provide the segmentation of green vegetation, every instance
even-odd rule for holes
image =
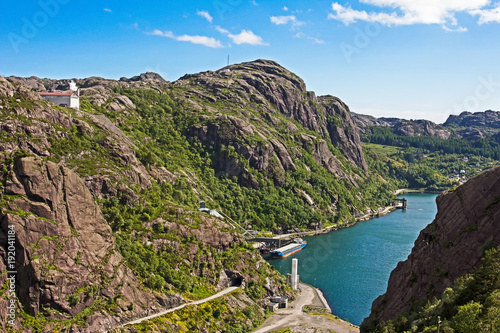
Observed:
[[[438,332],[439,325],[439,332],[452,333],[500,332],[500,246],[486,251],[480,267],[472,273],[458,279],[454,282],[452,286],[444,291],[440,298],[436,298],[431,301],[423,300],[414,304],[414,310],[409,314],[400,315],[396,320],[381,323],[374,327],[363,327],[362,330],[366,332],[382,333],[403,332]]]
[[[394,146],[406,148],[411,147],[423,149],[430,152],[439,152],[442,154],[452,154],[480,156],[500,160],[500,144],[493,140],[487,138],[478,140],[469,140],[456,138],[444,139],[440,139],[435,137],[425,136],[414,136],[416,137],[398,135],[393,133],[392,129],[385,127],[371,127],[363,137],[362,141],[390,146]]]
[[[229,144],[220,147],[206,146],[197,140],[186,135],[187,129],[206,124],[193,114],[185,111],[166,94],[151,90],[122,89],[116,88],[116,92],[128,96],[137,107],[135,112],[120,115],[97,108],[88,103],[81,104],[94,109],[85,111],[96,113],[102,112],[109,118],[115,120],[129,137],[133,138],[138,148],[136,154],[139,160],[147,167],[164,167],[171,172],[186,171],[189,177],[177,179],[172,189],[174,191],[168,199],[180,204],[194,208],[200,199],[210,198],[212,208],[218,208],[235,220],[251,225],[254,229],[275,231],[281,228],[299,227],[304,229],[312,221],[320,221],[326,224],[350,222],[352,216],[353,207],[363,212],[367,206],[373,208],[388,204],[391,197],[390,188],[376,177],[368,177],[360,172],[360,196],[355,194],[355,186],[346,179],[338,179],[315,162],[311,152],[301,148],[302,157],[294,161],[298,171],[270,175],[259,171],[251,167],[246,159],[237,152],[235,148],[241,138],[232,138],[233,132],[227,131]],[[217,161],[231,159],[248,171],[247,179],[252,176],[260,184],[258,189],[242,185],[242,179],[227,177],[226,173],[216,172]],[[331,150],[337,155],[345,167],[350,165],[338,150],[331,146]],[[315,203],[312,207],[298,192],[307,194]],[[282,186],[277,186],[272,176],[285,178]],[[290,141],[287,145],[298,147],[298,142]],[[335,214],[330,214],[329,209],[336,205]],[[349,173],[355,172],[346,167]],[[224,127],[225,123],[217,124]],[[194,195],[194,190],[200,194]],[[296,127],[303,127],[297,123]]]
[[[448,154],[438,151],[432,152],[419,148],[409,147],[405,148],[376,144],[364,143],[363,146],[366,160],[371,170],[377,172],[385,179],[396,185],[399,188],[409,188],[426,190],[431,191],[441,191],[449,189],[456,185],[488,169],[500,164],[500,161],[494,160],[486,157],[475,155]]]
[[[251,331],[262,323],[266,317],[266,314],[261,307],[250,301],[239,291],[235,291],[227,296],[220,298],[198,305],[189,305],[181,309],[139,324],[133,325],[134,332],[153,332],[158,331],[175,333],[180,332],[201,332],[205,331],[214,332],[221,331],[231,333],[241,333]],[[243,305],[243,309],[234,308],[234,303],[239,303]]]

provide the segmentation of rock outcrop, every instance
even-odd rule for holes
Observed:
[[[210,71],[197,74],[186,75],[172,84],[172,95],[187,109],[198,113],[207,120],[204,125],[191,129],[188,134],[197,138],[207,147],[233,146],[238,154],[242,155],[248,160],[250,167],[274,175],[274,179],[279,185],[284,181],[283,173],[290,170],[295,170],[294,159],[301,157],[300,153],[292,144],[304,144],[316,152],[317,160],[324,161],[330,165],[329,170],[339,177],[346,177],[338,157],[334,156],[328,147],[328,142],[338,147],[347,161],[364,172],[369,172],[363,156],[359,135],[347,106],[337,98],[332,96],[317,97],[313,92],[308,92],[302,79],[273,61],[258,60],[227,67],[215,72]],[[243,164],[222,153],[216,163],[219,171],[238,178],[243,184],[253,187],[258,186],[253,179],[245,178],[248,173]],[[317,139],[311,141],[295,140],[294,135],[298,133],[297,123],[306,129],[318,134],[320,141],[324,141],[326,150],[318,147]]]
[[[434,137],[442,139],[457,138],[461,138],[469,140],[477,140],[494,135],[500,132],[500,111],[487,110],[483,112],[476,112],[472,113],[467,111],[462,112],[460,115],[450,115],[444,124],[436,124],[427,120],[408,120],[396,118],[378,118],[371,116],[352,113],[356,125],[361,133],[365,133],[370,127],[388,127],[392,128],[395,134],[406,136],[425,136]]]
[[[370,127],[387,127],[392,128],[395,134],[412,137],[423,136],[434,137],[442,139],[448,139],[453,136],[453,131],[443,126],[427,120],[408,120],[396,118],[376,118],[376,117],[358,114],[353,114],[353,118],[360,132],[364,133],[368,131]]]
[[[377,118],[373,116],[368,115],[364,115],[352,112],[351,111],[352,118],[356,125],[358,129],[361,133],[365,133],[367,129],[368,128],[373,126],[382,127],[392,127],[394,124],[394,122],[389,122],[384,119],[386,118]],[[392,118],[394,119],[398,120],[400,119]]]
[[[463,112],[459,115],[450,115],[446,121],[443,125],[449,127],[453,126],[464,127],[472,127],[493,128],[500,129],[500,111],[487,110],[483,112],[474,112],[474,113],[466,111]]]
[[[24,157],[15,161],[7,177],[3,198],[8,204],[0,213],[1,241],[0,251],[4,251],[8,226],[13,227],[16,233],[16,255],[18,298],[30,315],[34,316],[49,309],[58,310],[50,316],[54,319],[63,319],[78,315],[87,308],[88,316],[88,327],[74,327],[73,331],[91,332],[100,331],[121,321],[136,317],[146,310],[160,306],[154,293],[143,288],[118,251],[111,229],[103,217],[90,192],[81,178],[71,170],[51,162],[45,162],[35,157]],[[100,306],[103,302],[114,305],[115,316],[100,311]],[[183,299],[172,296],[169,300],[163,299],[161,303],[168,303],[172,306],[178,305]],[[0,258],[1,265],[6,265],[4,252]],[[2,274],[0,284],[6,281]],[[2,298],[3,308],[7,301]]]
[[[363,323],[377,322],[395,319],[398,315],[409,311],[411,303],[423,299],[430,299],[434,296],[440,295],[453,281],[471,271],[479,265],[485,250],[500,245],[500,166],[480,174],[458,188],[443,193],[437,197],[438,212],[434,221],[421,231],[407,260],[399,263],[390,276],[386,293],[376,299],[373,303],[371,315]]]
[[[399,135],[412,137],[421,136],[435,137],[441,139],[447,139],[452,136],[452,132],[440,125],[438,125],[433,122],[426,120],[414,120],[412,121],[402,120],[394,125],[394,132]]]
[[[500,111],[487,110],[483,112],[475,112],[473,113],[465,111],[458,115],[450,115],[444,124],[444,126],[454,129],[457,136],[467,139],[476,140],[500,133]]]

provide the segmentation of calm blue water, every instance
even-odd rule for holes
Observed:
[[[436,194],[427,194],[416,193],[403,195],[408,201],[408,207],[407,211],[399,210],[382,217],[359,223],[353,227],[321,235],[305,238],[309,244],[301,251],[287,258],[268,261],[273,265],[283,274],[291,272],[291,258],[298,258],[300,280],[319,288],[323,293],[332,309],[332,313],[357,325],[361,324],[362,320],[369,315],[373,300],[381,294],[385,293],[390,272],[395,268],[398,262],[407,258],[420,231],[433,220],[437,211],[435,203]]]

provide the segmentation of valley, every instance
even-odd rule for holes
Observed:
[[[16,316],[14,327],[8,324],[6,313],[1,313],[3,329],[19,332],[70,331],[76,332],[115,331],[194,331],[247,332],[256,328],[270,316],[264,309],[269,296],[286,295],[291,301],[297,296],[284,277],[245,240],[242,229],[264,234],[298,233],[313,230],[317,225],[334,230],[354,224],[358,218],[375,216],[392,203],[397,189],[406,188],[421,191],[461,193],[459,185],[493,170],[500,162],[496,112],[464,113],[442,126],[420,121],[369,119],[353,114],[341,99],[308,91],[302,79],[272,60],[258,60],[185,76],[172,83],[152,72],[117,80],[94,77],[71,80],[78,90],[79,108],[70,108],[47,101],[40,92],[70,90],[70,81],[32,77],[0,77],[0,158],[1,164],[1,268],[7,268],[8,228],[15,228]],[[242,289],[198,306],[194,302],[208,298],[235,284],[240,281]],[[145,322],[121,326],[153,313],[166,313]],[[201,201],[222,215],[212,215],[199,211]],[[1,274],[2,295],[7,296],[9,281],[6,274]],[[0,302],[6,308],[9,301],[5,296]],[[174,314],[167,310],[178,307]]]

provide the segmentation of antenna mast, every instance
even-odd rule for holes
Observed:
[[[227,61],[227,66],[229,66],[229,56],[228,54]]]

